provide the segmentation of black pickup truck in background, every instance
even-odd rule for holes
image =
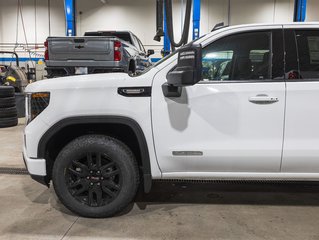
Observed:
[[[47,77],[50,78],[74,75],[83,74],[88,74],[112,72],[127,72],[133,74],[143,70],[151,65],[149,58],[150,55],[154,53],[154,50],[150,50],[146,53],[143,45],[139,39],[130,31],[96,31],[92,32],[86,32],[83,37],[48,37],[45,43],[45,61],[47,73]]]

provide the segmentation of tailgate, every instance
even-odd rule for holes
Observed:
[[[113,42],[112,38],[104,37],[52,37],[48,39],[49,60],[60,61],[88,60],[95,61],[113,61],[114,57],[113,48]]]

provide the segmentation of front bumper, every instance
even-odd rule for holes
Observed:
[[[49,182],[46,173],[46,168],[45,159],[36,159],[28,158],[26,154],[26,150],[24,146],[23,151],[23,159],[29,173],[32,179],[40,183],[49,187]]]
[[[23,148],[23,158],[28,171],[30,175],[42,176],[46,176],[46,161],[45,159],[41,159],[29,158],[27,155],[25,145]]]

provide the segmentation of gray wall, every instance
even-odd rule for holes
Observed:
[[[77,31],[79,36],[88,30],[130,30],[134,32],[148,48],[154,48],[158,52],[162,47],[162,43],[155,42],[153,39],[155,32],[155,0],[105,0],[105,5],[99,0],[77,0]],[[256,23],[265,22],[292,22],[293,16],[294,0],[231,0],[230,9],[230,24]],[[25,24],[27,40],[30,43],[38,43],[41,47],[49,33],[48,0],[22,0],[23,6],[23,16]],[[17,9],[17,0],[0,0],[0,48],[9,50],[16,41]],[[228,0],[202,0],[201,13],[201,34],[209,32],[216,23],[223,22],[227,23],[228,19]],[[51,0],[51,11],[50,23],[51,35],[56,36],[63,36],[65,31],[64,4],[62,0]],[[185,0],[174,0],[174,24],[176,32],[176,38],[180,38],[181,27],[182,11],[185,6]],[[319,0],[308,0],[307,21],[319,21]],[[24,44],[25,40],[20,16],[18,27],[18,42]],[[31,51],[36,52],[43,53],[43,47],[37,50],[33,44]],[[18,49],[22,55],[26,53],[20,46]],[[6,43],[10,45],[2,45]]]

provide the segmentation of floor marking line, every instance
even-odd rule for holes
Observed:
[[[63,240],[65,236],[66,236],[73,226],[77,221],[79,218],[78,216],[76,219],[70,226],[64,234],[60,240]]]

